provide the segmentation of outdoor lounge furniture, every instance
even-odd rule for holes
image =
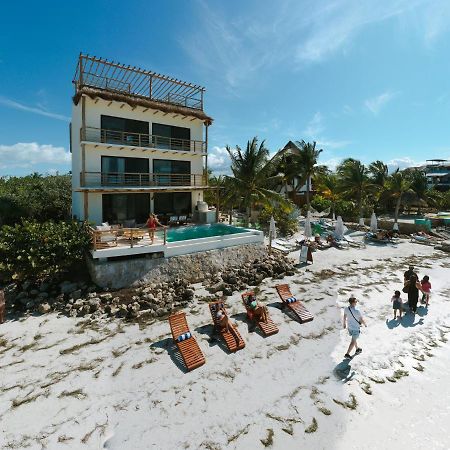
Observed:
[[[95,227],[95,229],[91,227],[90,230],[94,248],[95,250],[100,249],[117,246],[117,239],[118,231],[112,229],[111,225],[103,225]]]
[[[245,347],[245,343],[239,332],[237,328],[230,323],[230,328],[232,325],[237,336],[235,336],[229,331],[227,331],[218,325],[217,313],[220,308],[224,308],[224,303],[221,301],[217,301],[209,303],[209,307],[212,318],[216,329],[220,334],[224,340],[227,347],[230,352],[235,352]]]
[[[248,302],[248,297],[255,297],[254,292],[244,292],[241,296],[243,302],[246,309],[248,319],[252,322],[256,323],[256,325],[260,328],[262,332],[265,336],[269,336],[275,334],[279,332],[278,328],[269,316],[267,316],[267,323],[256,318],[253,309],[249,307]]]
[[[178,221],[180,225],[183,225],[187,223],[187,216],[185,215],[181,215],[178,217]]]
[[[184,312],[178,312],[169,316],[169,322],[174,343],[176,344],[187,370],[190,371],[201,366],[205,363],[205,358],[196,340],[192,335],[186,320],[186,316]]]
[[[286,284],[282,284],[275,287],[284,306],[289,308],[297,317],[300,323],[304,323],[309,322],[313,320],[313,316],[306,308],[301,301],[297,300],[292,294],[288,285]]]
[[[173,215],[169,217],[168,225],[178,225],[179,219],[179,217],[175,215]]]
[[[132,239],[142,239],[146,236],[147,236],[149,232],[148,229],[138,228],[123,228],[122,231],[122,236],[127,239],[131,240]]]

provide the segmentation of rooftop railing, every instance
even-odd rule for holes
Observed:
[[[181,139],[140,133],[112,130],[90,127],[80,128],[80,137],[81,141],[112,144],[119,145],[177,151],[185,151],[197,153],[206,153],[206,141]]]
[[[115,172],[80,172],[80,185],[83,187],[110,187],[114,188],[137,187],[201,187],[207,185],[207,178],[202,174],[173,174],[151,173],[137,173]]]
[[[200,86],[189,83],[164,75],[136,67],[129,66],[93,56],[80,54],[73,82],[77,91],[85,87],[98,89],[130,96],[134,96],[165,103],[187,107],[193,109],[203,110],[203,97],[205,89]]]

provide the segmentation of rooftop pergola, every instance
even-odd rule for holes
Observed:
[[[150,100],[191,109],[203,111],[203,96],[205,89],[200,86],[136,67],[125,65],[93,56],[80,54],[73,82],[75,86],[75,95],[82,93],[84,88],[93,89],[109,93],[119,94],[126,97]]]

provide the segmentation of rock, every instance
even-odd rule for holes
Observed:
[[[37,297],[37,295],[41,292],[35,289],[34,289],[30,291],[29,294],[32,297]]]
[[[41,303],[38,307],[38,312],[41,314],[45,314],[51,311],[51,306],[47,303]]]
[[[46,292],[48,291],[50,287],[49,283],[47,283],[43,282],[43,284],[42,282],[39,288],[40,292]]]
[[[233,295],[233,289],[229,286],[227,286],[223,288],[222,292],[224,296],[229,296]]]
[[[80,289],[78,289],[70,293],[70,298],[74,300],[76,300],[80,298],[81,298],[82,293]]]
[[[22,283],[22,290],[24,291],[28,291],[28,290],[31,286],[31,282],[27,281],[26,281]]]
[[[99,295],[100,298],[103,302],[103,300],[106,301],[113,299],[113,295],[110,293],[103,293]]]
[[[35,305],[34,301],[30,300],[26,303],[25,307],[26,305],[26,309],[31,310],[33,309]]]
[[[95,298],[97,297],[97,293],[95,292],[91,292],[89,293],[88,294],[88,298]]]
[[[68,294],[76,290],[77,288],[77,284],[66,281],[64,281],[64,282],[60,284],[60,290],[62,294]]]
[[[100,299],[98,298],[93,298],[88,300],[88,304],[90,313],[92,313],[98,310],[100,303]]]
[[[156,315],[159,317],[163,316],[166,312],[165,309],[160,307],[160,309],[159,307],[156,311]]]

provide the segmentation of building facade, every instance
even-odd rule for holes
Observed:
[[[173,215],[190,215],[198,201],[203,201],[203,191],[207,186],[207,177],[208,128],[212,123],[212,119],[204,113],[204,88],[149,71],[116,63],[86,55],[80,55],[74,80],[75,90],[70,131],[72,159],[72,213],[74,218],[99,224],[105,222],[116,224],[145,223],[149,213],[155,213],[163,217]]]
[[[429,188],[434,188],[441,191],[446,191],[450,189],[450,161],[439,159],[429,160],[426,162],[428,163],[423,169],[427,178],[427,183]]]

